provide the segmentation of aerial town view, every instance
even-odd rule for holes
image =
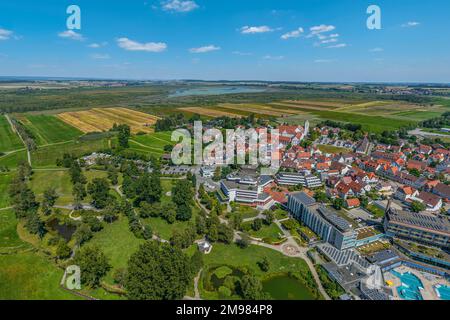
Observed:
[[[431,2],[410,0],[407,8],[394,1],[381,0],[376,4],[365,1],[210,1],[202,0],[110,1],[39,1],[1,2],[0,7],[0,300],[175,300],[184,303],[178,314],[211,314],[217,310],[188,308],[199,301],[263,301],[256,313],[271,315],[271,300],[296,300],[379,301],[450,300],[450,46],[449,3],[440,3],[440,10]]]

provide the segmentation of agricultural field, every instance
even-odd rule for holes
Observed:
[[[197,114],[214,118],[215,117],[220,117],[225,116],[235,118],[241,117],[241,115],[230,112],[223,111],[209,108],[197,107],[188,107],[186,108],[180,108],[179,110],[192,113],[193,114]]]
[[[14,132],[13,131],[10,125],[5,116],[1,115],[0,116],[0,153],[16,150],[23,148],[24,148],[24,146],[21,141],[18,135]]]
[[[3,208],[8,207],[9,203],[9,198],[8,191],[10,182],[11,184],[12,178],[12,174],[0,174],[0,209]]]
[[[24,149],[20,151],[12,152],[6,155],[2,156],[0,156],[0,166],[3,167],[8,167],[9,169],[13,169],[17,167],[20,162],[27,161],[27,153]]]
[[[51,115],[29,115],[27,116],[18,117],[19,119],[36,137],[38,146],[50,144],[63,142],[73,140],[84,134],[82,132],[74,127],[67,124],[56,117]]]
[[[168,145],[175,145],[175,143],[171,141],[171,132],[158,132],[156,133],[152,133],[144,135],[137,135],[130,138],[129,142],[130,146],[130,150],[135,151],[139,153],[146,154],[151,154],[155,156],[162,156],[165,152],[164,147]]]
[[[158,119],[158,117],[134,110],[125,108],[95,108],[86,111],[68,112],[58,114],[58,116],[61,120],[85,133],[94,132],[102,132],[110,130],[114,124],[125,124],[129,125],[133,134],[141,132],[149,133],[154,131],[151,127]]]
[[[55,168],[57,159],[61,159],[65,153],[72,154],[79,156],[88,154],[109,148],[110,144],[110,140],[106,139],[100,139],[102,140],[82,141],[70,141],[66,143],[54,145],[47,146],[38,148],[36,151],[32,152],[31,156],[33,167],[42,168]]]

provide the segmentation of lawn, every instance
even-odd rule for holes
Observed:
[[[4,156],[0,156],[0,166],[4,167],[8,167],[10,169],[16,168],[21,161],[27,161],[27,151],[24,150],[20,151],[14,152]]]
[[[79,141],[55,145],[38,148],[36,151],[32,152],[32,161],[33,167],[47,167],[52,168],[56,167],[56,160],[62,158],[65,153],[73,154],[78,157],[103,150],[109,148],[109,144],[107,139],[101,139],[103,140],[98,140],[78,142]]]
[[[31,246],[27,243],[26,243],[20,239],[17,233],[17,226],[18,222],[12,210],[4,210],[0,212],[0,254],[4,253],[6,254],[11,252],[17,250],[25,249]]]
[[[93,239],[89,241],[88,245],[96,245],[101,248],[101,249],[109,259],[112,268],[104,280],[109,284],[113,284],[112,276],[113,276],[115,270],[119,268],[125,268],[131,255],[138,250],[140,244],[144,243],[144,240],[136,238],[133,233],[129,229],[128,220],[125,216],[120,216],[119,220],[111,224],[104,224],[104,229],[94,235]]]
[[[319,150],[325,153],[335,154],[346,153],[351,152],[351,150],[346,148],[333,146],[329,145],[323,145],[319,144],[317,146]]]
[[[9,197],[8,192],[10,183],[12,179],[12,174],[0,174],[0,209],[4,208],[9,206]]]
[[[164,147],[167,145],[174,145],[174,142],[171,141],[171,132],[156,132],[158,133],[154,133],[143,135],[137,135],[132,137],[131,139],[132,143],[134,141],[149,148],[153,149],[157,151],[163,152]]]
[[[75,139],[82,135],[83,133],[77,129],[73,127],[68,125],[56,117],[49,115],[31,115],[26,117],[28,121],[25,125],[34,133],[38,141],[38,145],[42,145],[61,142],[68,141]]]
[[[273,223],[270,225],[263,224],[262,228],[260,230],[256,231],[252,229],[249,230],[249,234],[253,237],[257,238],[262,239],[266,242],[273,242],[279,240],[279,235],[283,233],[275,223]],[[243,224],[251,224],[251,222],[247,222]]]
[[[43,194],[45,190],[51,187],[55,188],[59,198],[57,201],[57,205],[65,205],[73,201],[72,192],[72,184],[70,180],[70,176],[68,170],[63,170],[57,171],[51,170],[53,171],[35,171],[29,184],[31,189],[33,190],[39,202],[40,200],[41,202]]]
[[[19,149],[24,148],[24,146],[16,133],[13,132],[11,127],[5,116],[1,115],[0,116],[0,152],[5,152]]]

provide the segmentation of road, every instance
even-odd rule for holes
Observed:
[[[423,131],[422,129],[416,128],[416,129],[409,131],[408,132],[409,135],[419,136],[426,137],[436,137],[449,138],[450,136],[450,135],[443,134]]]

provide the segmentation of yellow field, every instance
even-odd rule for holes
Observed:
[[[333,107],[337,108],[347,106],[348,104],[336,102],[320,101],[300,100],[285,100],[287,101],[282,101],[291,104],[304,105],[308,106],[327,107]]]
[[[132,133],[135,134],[139,132],[144,132],[148,133],[153,132],[152,126],[160,118],[141,112],[125,108],[96,108],[85,111],[59,113],[58,116],[61,120],[85,133],[92,132],[101,132],[110,130],[114,124],[125,124],[129,125]]]
[[[202,107],[188,107],[184,108],[180,108],[179,110],[194,113],[201,115],[213,117],[217,117],[226,116],[228,117],[239,118],[243,116],[236,114],[217,110],[204,108]]]
[[[278,102],[276,103],[270,103],[270,105],[282,107],[296,108],[303,109],[315,110],[330,111],[334,110],[336,107],[326,106],[317,105],[307,104],[309,105],[303,104],[299,104],[295,102]]]

